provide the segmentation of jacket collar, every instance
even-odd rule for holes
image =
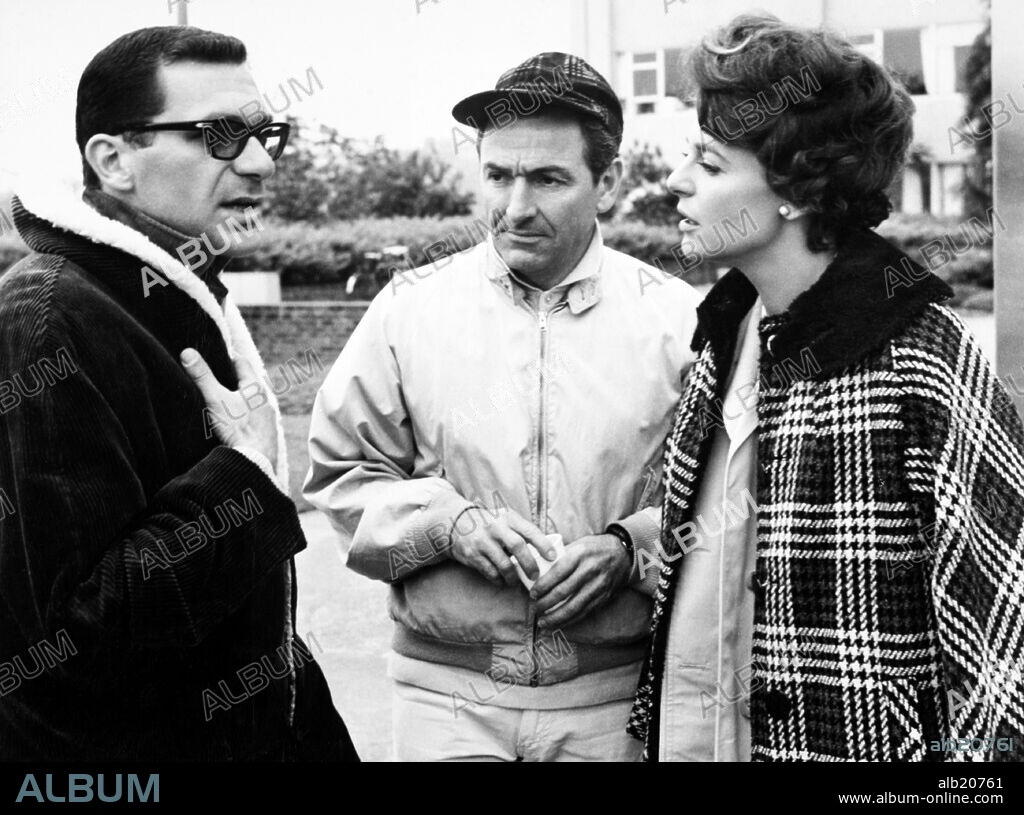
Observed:
[[[146,234],[124,223],[106,216],[84,202],[64,192],[41,186],[25,186],[17,191],[15,221],[17,228],[32,250],[42,252],[57,250],[60,255],[66,243],[75,254],[95,252],[97,248],[110,247],[142,261],[145,266],[194,300],[218,327],[230,352],[233,348],[225,316],[230,298],[225,298],[224,311],[210,290],[199,277],[176,258],[153,242]],[[140,266],[139,285],[142,286],[142,270]]]
[[[145,236],[159,248],[173,257],[180,257],[179,249],[195,239],[179,231],[108,194],[96,189],[87,189],[83,195],[83,200],[103,216],[123,224]],[[226,254],[216,255],[207,251],[205,261],[200,265],[189,265],[190,270],[204,282],[220,303],[228,292],[219,276],[230,259]]]
[[[28,246],[35,252],[59,254],[72,260],[95,258],[106,246],[142,261],[137,279],[142,290],[142,269],[147,266],[193,300],[217,326],[231,359],[244,356],[253,367],[259,382],[268,381],[266,369],[238,308],[227,292],[220,303],[202,279],[139,230],[109,217],[64,191],[44,185],[24,185],[13,198],[12,207],[16,227]],[[277,477],[280,484],[288,485],[287,451],[278,403],[272,389],[263,389],[276,418],[278,442],[278,462]]]
[[[595,220],[594,234],[588,247],[583,256],[573,269],[553,291],[567,288],[567,298],[570,310],[574,314],[582,313],[597,303],[601,297],[600,275],[602,266],[604,245],[599,223]],[[516,305],[525,298],[524,283],[512,272],[496,248],[491,233],[487,240],[487,251],[484,270],[487,277],[501,287]]]
[[[785,367],[790,379],[822,378],[856,363],[896,335],[930,303],[945,301],[954,295],[949,286],[871,230],[859,230],[844,242],[837,256],[813,285],[799,295],[784,313],[765,317],[760,322],[762,369]],[[736,347],[738,326],[758,297],[755,287],[739,269],[732,269],[714,286],[698,309],[698,326],[692,349],[699,350],[709,342],[718,371],[727,371]],[[914,283],[890,288],[892,276],[904,281],[907,272]],[[793,377],[793,366],[806,372]],[[808,352],[814,364],[806,366]]]

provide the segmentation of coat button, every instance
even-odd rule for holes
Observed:
[[[765,597],[765,589],[767,585],[767,578],[759,578],[756,571],[751,571],[749,574],[747,588],[754,593],[755,601],[759,603],[763,602]]]
[[[783,718],[789,715],[792,705],[791,701],[787,695],[776,689],[768,690],[764,695],[764,706],[769,715],[776,718]]]

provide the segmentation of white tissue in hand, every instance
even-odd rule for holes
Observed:
[[[532,544],[526,543],[527,549],[534,558],[539,570],[539,576],[543,576],[566,550],[561,534],[550,534],[545,536],[556,552],[556,558],[552,561],[547,560]],[[535,581],[531,580],[514,557],[511,559],[521,580],[528,590],[532,587]]]

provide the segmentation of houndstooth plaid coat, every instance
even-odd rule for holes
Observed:
[[[758,443],[758,529],[750,705],[753,760],[1021,760],[1024,746],[1024,433],[1020,419],[970,333],[941,302],[952,294],[946,285],[875,234],[867,231],[851,240],[818,282],[796,299],[787,313],[762,319]],[[709,452],[712,426],[721,425],[722,371],[730,371],[740,321],[756,300],[755,288],[735,269],[718,283],[701,306],[694,348],[700,355],[687,381],[665,455],[664,549],[678,551],[676,532],[690,522]],[[662,566],[652,625],[653,636],[628,729],[645,743],[645,758],[657,760],[661,685],[679,558]],[[1014,737],[1014,752],[969,753],[931,749],[936,740]]]

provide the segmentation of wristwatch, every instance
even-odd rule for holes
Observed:
[[[613,523],[606,528],[605,533],[614,535],[618,538],[624,549],[630,561],[631,569],[635,558],[635,548],[631,538],[627,530],[621,524]]]

